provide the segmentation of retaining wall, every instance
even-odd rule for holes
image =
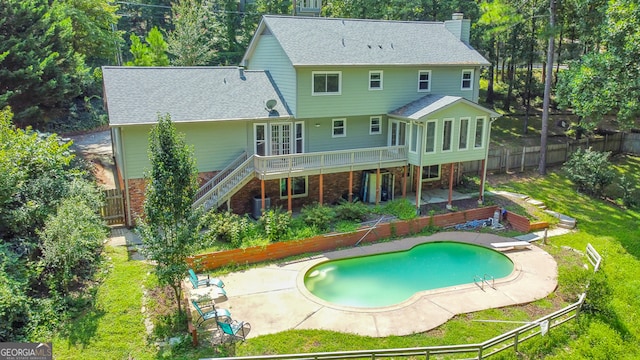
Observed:
[[[474,209],[444,214],[422,217],[411,220],[379,224],[375,229],[363,228],[351,233],[326,234],[294,241],[278,242],[263,246],[229,250],[199,255],[187,258],[188,264],[199,272],[234,264],[251,264],[271,260],[275,260],[305,253],[310,253],[330,251],[338,248],[353,246],[360,240],[364,242],[374,242],[391,237],[400,237],[418,233],[427,226],[447,227],[473,220],[492,218],[495,211],[499,209],[496,205]],[[507,219],[517,231],[527,232],[539,226],[548,227],[548,223],[537,223],[531,224],[528,218],[508,212]]]

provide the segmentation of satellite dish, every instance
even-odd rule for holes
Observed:
[[[267,100],[265,104],[266,108],[269,112],[273,111],[273,110],[277,104],[277,101],[274,99],[269,99],[271,100]]]

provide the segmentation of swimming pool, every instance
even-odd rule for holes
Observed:
[[[465,284],[473,283],[475,276],[483,277],[486,273],[496,279],[510,275],[514,268],[513,262],[504,254],[481,246],[450,241],[423,243],[405,251],[385,253],[326,261],[312,267],[304,275],[304,285],[311,293],[321,299],[334,304],[345,306],[367,308],[391,306],[407,300],[417,292]]]

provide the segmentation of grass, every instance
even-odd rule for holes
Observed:
[[[97,292],[94,306],[86,310],[82,316],[71,323],[64,332],[53,339],[53,350],[57,359],[124,359],[128,358],[143,359],[154,359],[156,351],[146,343],[145,330],[141,311],[142,297],[142,286],[145,282],[150,267],[141,262],[128,261],[128,256],[125,247],[117,248],[106,246],[104,255],[108,258],[104,267],[105,277]]]

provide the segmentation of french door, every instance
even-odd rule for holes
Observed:
[[[303,141],[304,133],[303,122],[280,122],[268,124],[254,124],[254,148],[255,154],[262,156],[271,155],[284,155],[304,152],[304,146]]]

